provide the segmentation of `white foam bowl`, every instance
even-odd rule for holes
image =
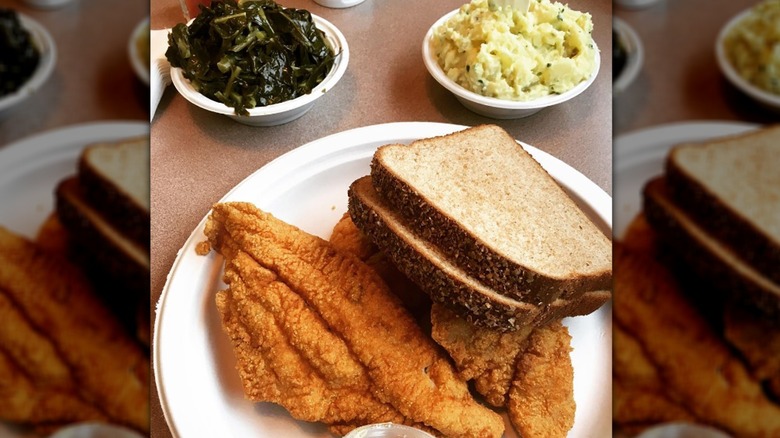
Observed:
[[[21,13],[17,12],[21,24],[31,35],[32,40],[39,51],[40,55],[38,66],[29,79],[17,90],[0,98],[0,113],[15,107],[39,90],[50,77],[55,67],[57,50],[52,37],[48,31],[40,24],[31,18]]]
[[[148,35],[150,31],[149,18],[147,17],[138,23],[132,32],[128,44],[128,55],[132,68],[136,75],[144,84],[149,85],[150,81],[150,59],[143,59],[138,49],[138,42],[144,37],[144,33]],[[147,42],[149,39],[147,36]]]
[[[625,91],[636,78],[641,70],[644,60],[644,49],[641,40],[635,30],[624,21],[617,17],[613,17],[613,28],[627,55],[626,62],[623,68],[620,72],[617,77],[613,78],[613,96],[616,96]]]
[[[730,83],[747,95],[764,106],[774,110],[780,111],[780,95],[774,94],[762,89],[751,83],[739,74],[729,60],[726,54],[724,42],[726,37],[730,31],[751,13],[751,9],[748,9],[735,16],[724,25],[716,38],[715,53],[718,65],[721,71]]]
[[[431,47],[434,30],[459,11],[454,10],[442,17],[432,25],[424,37],[422,47],[423,60],[428,71],[437,82],[452,93],[467,109],[484,116],[497,119],[516,119],[529,116],[543,109],[566,102],[584,92],[594,81],[598,74],[600,65],[600,56],[598,48],[594,40],[596,57],[594,71],[587,79],[566,92],[558,95],[551,95],[527,101],[515,101],[483,96],[479,94],[466,89],[448,77],[439,64]]]
[[[312,14],[312,18],[317,28],[323,32],[326,42],[337,55],[327,76],[308,94],[280,103],[248,109],[249,116],[236,115],[234,108],[211,99],[198,92],[185,77],[180,68],[171,68],[171,79],[175,87],[182,96],[191,103],[201,108],[211,112],[224,115],[240,123],[253,126],[272,126],[287,123],[301,117],[312,108],[316,101],[326,93],[331,91],[346,71],[349,60],[349,48],[345,37],[334,25],[319,16]]]
[[[313,0],[318,4],[330,8],[346,8],[354,6],[364,2],[366,0]]]
[[[377,423],[356,428],[343,437],[346,438],[434,438],[433,436],[421,430],[408,426],[392,423]]]

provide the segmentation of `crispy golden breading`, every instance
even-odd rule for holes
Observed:
[[[239,372],[247,398],[256,401],[269,401],[285,406],[294,417],[307,421],[330,423],[343,423],[404,422],[404,417],[390,405],[380,401],[373,395],[369,378],[363,367],[352,355],[343,340],[329,330],[325,322],[293,291],[282,282],[275,281],[275,274],[261,266],[240,249],[227,263],[225,269],[225,280],[230,288],[217,294],[217,305],[223,317],[223,325],[232,340],[238,358]]]
[[[570,358],[571,340],[568,330],[559,320],[544,326],[536,328],[528,337],[526,349],[518,359],[515,376],[509,390],[507,406],[510,420],[521,437],[546,437],[550,438],[565,437],[573,426],[576,407],[573,395],[573,369]]]
[[[398,270],[388,257],[383,254],[355,225],[348,213],[345,213],[339,222],[334,226],[332,234],[329,240],[333,246],[339,250],[355,255],[376,271],[394,294],[398,296],[404,306],[414,317],[420,326],[429,332],[430,320],[430,311],[432,304],[430,297]]]
[[[682,421],[695,421],[695,417],[685,408],[670,398],[666,391],[665,384],[654,365],[644,352],[641,344],[621,327],[618,322],[613,322],[613,421],[619,424],[651,424],[663,422]]]
[[[728,347],[683,296],[675,279],[668,270],[646,254],[628,249],[617,243],[615,249],[614,318],[642,345],[643,350],[662,376],[671,397],[690,409],[700,421],[717,426],[739,436],[752,437],[777,436],[780,432],[780,407],[768,400],[759,383],[754,380],[742,362],[732,355]]]
[[[375,271],[352,255],[335,249],[330,243],[283,222],[247,203],[223,203],[214,205],[206,224],[205,232],[213,249],[221,253],[229,264],[242,253],[267,272],[263,274],[243,273],[250,265],[244,261],[240,262],[243,279],[255,274],[258,282],[265,280],[265,286],[258,285],[257,293],[264,293],[267,288],[292,291],[325,326],[307,326],[307,330],[327,330],[342,340],[352,357],[362,365],[372,384],[373,394],[383,402],[388,403],[413,422],[424,423],[442,435],[454,437],[501,437],[504,427],[501,417],[475,401],[446,358],[422,331]],[[276,368],[266,360],[265,366],[275,370],[287,362],[279,362]],[[238,354],[239,361],[248,356]],[[252,317],[251,311],[244,316]]]
[[[31,242],[0,227],[0,289],[17,310],[25,316],[31,327],[46,337],[70,371],[74,382],[84,400],[100,407],[112,421],[146,432],[149,426],[149,359],[132,338],[127,335],[115,319],[97,299],[85,277],[65,260],[44,251]],[[21,350],[14,350],[14,354],[21,354]]]
[[[73,388],[41,385],[27,374],[28,369],[17,364],[12,360],[11,356],[0,350],[0,418],[6,421],[25,424],[58,423],[64,423],[86,421],[106,421],[107,417],[97,408],[83,400]]]
[[[449,353],[463,378],[467,380],[474,380],[477,392],[484,396],[487,402],[496,407],[506,406],[507,396],[515,373],[515,366],[518,357],[526,347],[526,339],[531,332],[531,328],[522,328],[516,331],[503,333],[474,325],[441,304],[434,303],[431,310],[432,338]]]

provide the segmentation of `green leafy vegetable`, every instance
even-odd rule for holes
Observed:
[[[40,61],[40,53],[33,43],[31,36],[27,30],[22,27],[17,13],[10,9],[0,8],[0,97],[10,94],[16,91],[32,76]]]
[[[271,0],[248,0],[238,3],[234,0],[224,0],[202,8],[200,13],[189,26],[178,24],[171,30],[166,57],[172,66],[181,68],[185,76],[200,93],[235,109],[235,114],[248,115],[248,109],[283,102],[307,94],[325,78],[333,65],[336,54],[327,46],[323,34],[314,24],[310,13],[302,9],[283,8]]]

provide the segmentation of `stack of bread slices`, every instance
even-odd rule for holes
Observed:
[[[510,331],[529,326],[537,326],[569,316],[590,314],[611,298],[611,240],[588,217],[533,157],[504,130],[494,125],[482,125],[439,137],[415,141],[408,145],[398,144],[381,146],[374,154],[370,175],[354,181],[349,190],[349,213],[356,226],[387,254],[396,266],[436,302],[443,303],[474,324],[501,331]]]
[[[696,277],[698,286],[686,289],[711,306],[715,303],[720,306],[735,304],[747,306],[758,311],[755,315],[777,320],[780,316],[780,125],[712,141],[678,145],[669,152],[665,164],[665,174],[650,181],[643,190],[644,209],[647,220]]]
[[[77,174],[62,180],[55,191],[57,217],[67,233],[70,252],[96,284],[96,288],[105,302],[142,342],[149,344],[149,255],[150,249],[149,172],[149,144],[147,136],[86,146],[79,158]]]

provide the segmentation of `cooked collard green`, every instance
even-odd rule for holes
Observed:
[[[325,42],[323,34],[314,24],[310,13],[302,9],[283,8],[271,0],[245,0],[239,4],[234,0],[224,0],[202,8],[200,13],[189,26],[181,23],[175,26],[169,36],[169,46],[165,54],[172,67],[180,67],[185,76],[200,93],[235,109],[235,114],[248,115],[248,109],[283,102],[307,94],[326,77],[334,63],[335,55]]]
[[[17,12],[11,9],[0,8],[0,97],[16,92],[21,86],[31,78],[40,61],[40,52],[35,46],[29,32],[22,26]]]

